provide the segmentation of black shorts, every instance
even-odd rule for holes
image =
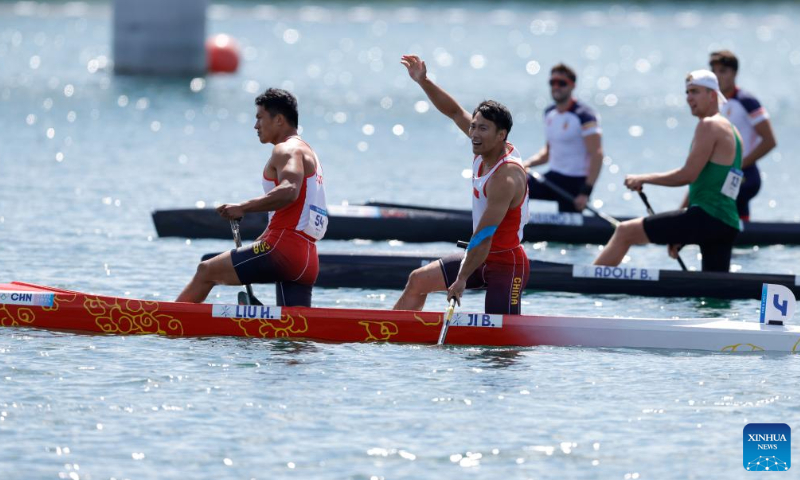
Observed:
[[[521,314],[521,297],[529,279],[530,265],[522,247],[518,247],[508,255],[503,255],[510,258],[516,254],[516,263],[506,263],[488,262],[479,267],[467,280],[466,289],[486,289],[485,306],[485,313],[492,314]],[[452,285],[457,277],[464,253],[458,253],[440,259],[439,263],[444,277],[445,283],[448,288]]]
[[[732,251],[734,240],[740,231],[705,212],[702,208],[694,206],[684,210],[679,210],[661,213],[645,218],[643,224],[646,235],[651,243],[662,244],[677,244],[681,245],[692,244],[699,245],[702,253],[702,271],[729,271]]]
[[[266,235],[254,243],[231,251],[231,257],[234,269],[242,284],[261,283],[275,283],[277,306],[311,306],[312,288],[319,271],[318,258],[315,244],[296,232],[286,230],[278,231],[268,231]]]
[[[577,212],[573,202],[565,199],[547,186],[534,179],[532,175],[528,174],[528,190],[530,199],[557,201],[558,203],[559,212]],[[579,196],[581,187],[585,184],[586,176],[574,177],[565,175],[552,171],[545,172],[544,177],[567,192],[574,197]]]
[[[753,199],[759,191],[761,186],[761,179],[759,170],[754,166],[744,170],[744,178],[740,188],[739,194],[736,201],[738,213],[741,218],[747,218],[750,216],[749,201]]]

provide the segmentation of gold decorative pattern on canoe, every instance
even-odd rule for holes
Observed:
[[[413,314],[414,318],[426,326],[437,326],[442,324],[444,316],[443,313],[441,316],[437,316],[435,322],[427,322],[421,317],[416,314]]]
[[[98,297],[86,296],[84,300],[84,308],[94,319],[96,324],[104,333],[125,334],[154,334],[178,336],[183,335],[184,331],[181,321],[169,315],[158,312],[159,306],[158,302],[129,299],[114,299],[110,302]]]
[[[301,336],[308,331],[308,323],[306,317],[298,314],[296,318],[289,314],[282,315],[281,319],[271,319],[231,318],[239,327],[247,337],[276,338],[289,338]]]
[[[12,313],[5,304],[0,304],[0,326],[7,327],[27,326],[32,325],[35,319],[35,314],[31,308],[23,307],[16,308],[16,314]]]
[[[399,327],[394,322],[384,321],[359,321],[359,324],[365,327],[367,334],[365,341],[387,341],[399,332]]]
[[[747,351],[751,352],[758,351],[764,351],[763,348],[750,343],[743,344],[739,343],[741,344],[736,344],[727,346],[722,349],[723,352],[743,352]]]
[[[798,348],[800,348],[800,339],[798,339],[793,346],[791,350],[792,354],[799,353]]]
[[[36,315],[33,309],[26,306],[20,306],[15,308],[15,314],[5,305],[0,305],[0,326],[7,327],[29,326],[33,325],[36,319]],[[53,305],[49,307],[41,306],[35,308],[40,308],[45,312],[50,312],[57,311],[61,303],[69,303],[75,300],[77,295],[73,293],[58,293],[54,295]]]

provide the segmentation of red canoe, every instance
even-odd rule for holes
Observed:
[[[150,301],[95,295],[17,282],[0,285],[0,327],[29,327],[65,331],[112,334],[156,334],[168,336],[229,336],[306,339],[335,342],[394,342],[435,344],[442,326],[443,313],[405,311],[198,304]],[[649,319],[503,315],[491,315],[480,313],[456,313],[446,338],[446,344],[496,346],[534,346],[538,345],[691,349],[717,351],[771,351],[800,352],[800,326],[770,325],[721,319]]]

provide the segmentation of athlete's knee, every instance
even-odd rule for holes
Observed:
[[[629,240],[632,236],[632,228],[631,224],[627,221],[626,221],[619,224],[616,231],[619,237],[623,240]]]
[[[424,293],[428,293],[426,290],[426,277],[424,269],[420,268],[412,271],[408,278],[406,286],[406,290],[411,293],[421,294]]]
[[[628,220],[620,223],[615,232],[619,239],[627,244],[632,244],[637,242],[640,235],[640,229],[641,231],[640,223],[635,220]]]
[[[406,285],[406,290],[413,291],[418,289],[420,282],[421,284],[420,277],[421,277],[419,268],[409,274]]]
[[[206,260],[199,263],[196,270],[195,277],[200,280],[208,282],[213,282],[213,268],[210,261]]]

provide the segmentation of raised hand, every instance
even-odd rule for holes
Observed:
[[[425,62],[415,55],[403,55],[401,58],[401,63],[407,68],[409,75],[415,82],[419,83],[427,78],[427,71]]]

